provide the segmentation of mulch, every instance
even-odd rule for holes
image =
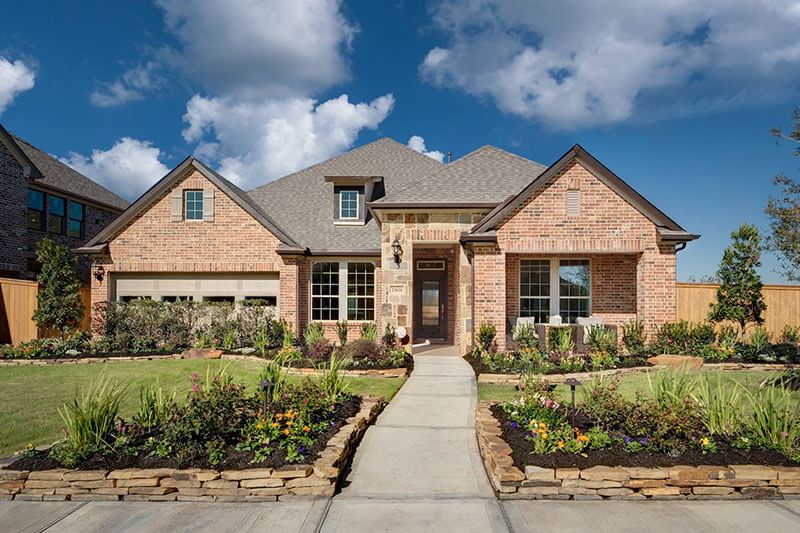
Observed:
[[[586,450],[586,456],[561,452],[546,454],[533,454],[533,442],[526,439],[526,431],[512,428],[510,418],[499,405],[493,405],[490,410],[501,425],[502,438],[512,449],[513,465],[524,471],[525,465],[534,465],[546,468],[563,468],[574,467],[583,469],[595,466],[666,467],[679,465],[696,466],[704,465],[717,466],[726,466],[734,464],[754,464],[776,466],[800,466],[799,463],[774,450],[755,449],[748,452],[734,448],[725,442],[717,442],[718,452],[713,454],[704,454],[698,450],[691,450],[678,455],[646,451],[631,453],[620,445],[615,445],[610,448],[601,450]],[[579,421],[578,426],[584,425]]]
[[[286,451],[277,447],[265,461],[255,463],[251,462],[254,456],[253,452],[236,450],[235,445],[230,445],[226,448],[224,458],[219,464],[211,465],[206,458],[189,462],[170,457],[166,458],[120,454],[105,455],[96,453],[79,464],[75,469],[82,470],[111,470],[129,468],[206,468],[220,470],[240,470],[256,468],[276,468],[287,464]],[[349,417],[355,416],[360,408],[361,400],[360,396],[353,396],[338,406],[334,421],[334,425],[325,432],[317,436],[314,445],[305,453],[306,463],[313,463],[327,444]],[[32,471],[65,468],[58,461],[50,457],[46,451],[37,451],[33,456],[22,457],[5,467],[11,470],[27,470]]]

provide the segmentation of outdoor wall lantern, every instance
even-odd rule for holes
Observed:
[[[577,386],[581,385],[581,382],[575,378],[569,378],[564,381],[564,384],[570,386],[571,392],[571,418],[572,426],[575,427],[575,391]]]
[[[105,273],[104,268],[101,264],[96,264],[98,265],[94,265],[92,270],[93,274],[93,275],[97,281],[102,281]]]
[[[263,407],[262,416],[266,417],[268,409],[269,399],[272,396],[275,385],[272,381],[268,380],[262,380],[259,385],[263,392]]]
[[[392,253],[394,258],[395,263],[398,265],[401,263],[403,251],[399,240],[395,238],[391,245],[392,249]]]

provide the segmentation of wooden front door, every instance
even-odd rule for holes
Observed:
[[[415,308],[414,317],[414,337],[416,341],[423,341],[427,339],[443,341],[447,339],[447,332],[446,328],[447,320],[447,272],[443,271],[415,271],[415,283],[414,302]]]

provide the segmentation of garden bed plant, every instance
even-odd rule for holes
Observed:
[[[358,412],[361,399],[347,391],[339,363],[334,356],[318,379],[291,386],[286,380],[286,367],[278,360],[266,362],[260,376],[264,390],[249,390],[243,385],[236,384],[224,368],[217,373],[203,376],[193,373],[191,389],[185,401],[179,401],[175,393],[156,387],[141,388],[139,412],[130,419],[121,419],[118,414],[123,387],[106,379],[101,379],[59,410],[65,425],[65,436],[46,451],[39,451],[31,446],[8,468],[14,470],[43,470],[57,468],[100,469],[143,468],[214,468],[225,469],[274,468],[287,464],[312,462],[330,438]]]
[[[571,328],[550,328],[545,342],[540,341],[531,324],[519,324],[513,329],[513,349],[498,352],[495,341],[496,331],[492,324],[482,324],[478,330],[476,347],[466,358],[478,376],[483,373],[502,374],[520,374],[528,372],[543,374],[554,374],[647,366],[647,357],[661,354],[692,355],[701,357],[707,362],[773,363],[794,364],[800,363],[800,328],[785,327],[779,341],[775,343],[766,329],[760,326],[751,328],[747,337],[743,338],[735,327],[730,325],[692,324],[685,321],[662,324],[648,339],[643,322],[631,321],[621,325],[618,329],[604,326],[589,327],[586,348],[583,352],[577,351]]]
[[[796,400],[782,381],[753,387],[740,384],[728,386],[718,376],[697,378],[689,371],[662,371],[649,378],[650,395],[639,394],[633,399],[627,399],[618,392],[616,380],[598,378],[583,386],[583,400],[573,409],[557,400],[547,382],[535,375],[524,375],[519,399],[491,406],[491,412],[501,425],[503,440],[512,447],[513,464],[522,470],[527,465],[549,468],[586,468],[598,465],[636,467],[662,467],[678,465],[707,465],[758,464],[780,466],[800,466],[800,411]]]

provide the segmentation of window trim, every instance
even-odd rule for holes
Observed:
[[[356,188],[343,188],[339,190],[338,219],[342,221],[356,221],[361,220],[360,205],[360,190]],[[343,216],[343,206],[345,193],[355,193],[355,216]]]
[[[517,294],[518,292],[518,312],[521,317],[522,302],[523,298],[521,289],[522,285],[522,262],[525,261],[545,260],[549,261],[549,284],[550,288],[548,321],[551,316],[561,315],[560,304],[562,297],[560,294],[560,271],[561,261],[586,261],[589,269],[589,293],[588,297],[584,297],[564,296],[563,299],[584,299],[588,300],[587,312],[590,317],[592,314],[593,298],[593,289],[592,274],[593,266],[591,257],[562,257],[521,257],[519,266],[518,283]],[[544,299],[544,297],[523,297],[534,299]]]
[[[183,189],[183,215],[184,221],[193,222],[204,222],[204,193],[203,189]],[[190,193],[198,193],[200,197],[200,214],[199,218],[189,218],[189,204],[188,197]],[[191,201],[195,203],[196,199]]]
[[[339,320],[346,320],[352,323],[374,322],[377,317],[377,307],[376,309],[377,295],[378,265],[376,260],[361,260],[357,259],[349,260],[330,259],[326,260],[312,261],[309,271],[308,292],[309,296],[308,301],[308,314],[310,321],[314,322],[333,323]],[[338,316],[336,319],[318,319],[314,317],[313,272],[314,266],[323,263],[329,263],[338,264],[338,306],[337,310]],[[373,295],[365,298],[371,298],[373,303],[372,312],[372,319],[361,320],[348,318],[348,303],[350,297],[348,293],[348,264],[371,264],[373,268]],[[352,296],[356,299],[360,296]]]

